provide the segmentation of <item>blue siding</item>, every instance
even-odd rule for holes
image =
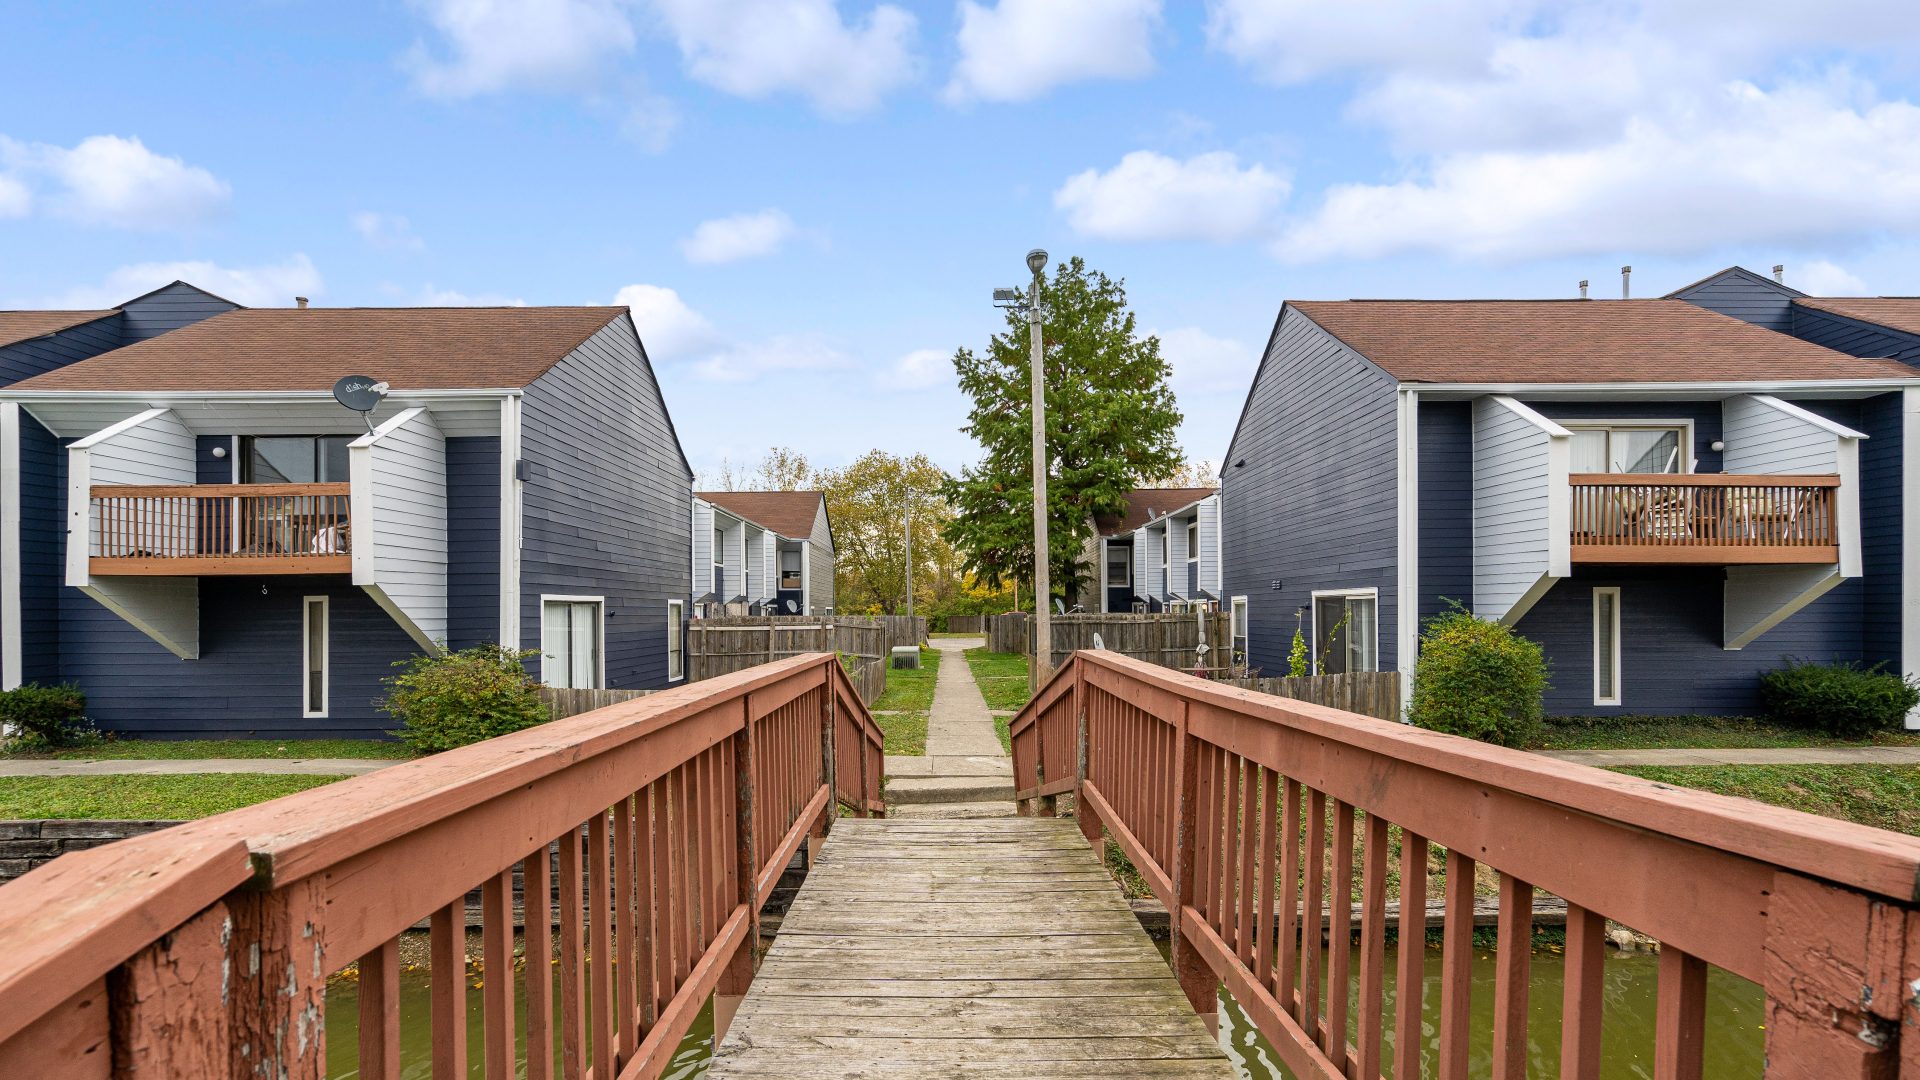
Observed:
[[[1577,568],[1573,577],[1556,584],[1516,625],[1517,632],[1542,644],[1550,665],[1551,687],[1544,702],[1548,715],[1752,715],[1757,711],[1758,676],[1791,658],[1860,661],[1861,582],[1845,582],[1739,652],[1723,649],[1724,571],[1718,568]],[[1622,706],[1593,706],[1592,588],[1615,585],[1621,588]]]
[[[381,681],[394,673],[393,662],[418,652],[408,635],[362,591],[342,577],[208,577],[200,579],[201,657],[194,661],[180,660],[77,589],[63,588],[62,677],[78,682],[88,695],[88,714],[105,730],[152,738],[219,737],[379,737],[396,724],[373,703],[386,692]],[[330,716],[322,720],[301,718],[301,600],[308,595],[330,596]]]
[[[1419,617],[1425,619],[1442,612],[1451,600],[1471,609],[1473,604],[1473,549],[1472,402],[1443,402],[1422,402],[1419,407],[1418,482]]]
[[[61,632],[60,594],[64,589],[65,473],[66,456],[63,443],[22,409],[21,420],[21,565],[22,681],[49,684],[59,681]]]
[[[448,516],[448,645],[455,650],[500,640],[499,579],[500,553],[500,441],[499,437],[454,437],[446,439]]]
[[[0,386],[5,386],[120,347],[122,316],[116,313],[49,335],[0,347]]]
[[[1859,357],[1890,357],[1911,365],[1920,366],[1920,336],[1800,305],[1794,307],[1791,331],[1795,337]]]
[[[237,308],[235,304],[183,282],[174,283],[120,305],[124,319],[121,345],[129,345]]]
[[[1223,468],[1221,487],[1225,594],[1249,597],[1249,663],[1269,675],[1283,671],[1298,612],[1309,615],[1310,593],[1317,589],[1378,588],[1379,667],[1395,668],[1397,612],[1397,394],[1395,380],[1290,307],[1283,314],[1255,379]]]
[[[1722,454],[1711,449],[1711,444],[1722,437],[1723,407],[1720,401],[1628,401],[1574,402],[1528,401],[1528,405],[1547,417],[1558,421],[1690,419],[1694,424],[1692,455],[1696,462],[1693,472],[1718,472],[1722,470]]]
[[[1669,298],[1685,300],[1711,310],[1783,333],[1792,333],[1792,299],[1803,294],[1739,267],[1734,267],[1671,294]]]
[[[1901,660],[1903,459],[1904,453],[1902,395],[1896,391],[1859,402],[1857,429],[1869,436],[1860,446],[1863,621],[1863,655],[1868,663],[1883,663],[1897,671]]]
[[[667,599],[688,598],[691,578],[691,476],[651,369],[629,319],[622,315],[525,389],[522,416],[522,453],[533,475],[523,488],[522,549],[522,645],[539,648],[541,593],[606,596],[606,680],[613,687],[651,688],[667,685]]]

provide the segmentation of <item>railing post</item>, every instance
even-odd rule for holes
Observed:
[[[754,695],[746,696],[742,729],[733,735],[732,755],[735,768],[735,847],[737,890],[734,902],[746,906],[747,926],[742,944],[730,959],[715,989],[714,1008],[716,1046],[722,1038],[750,984],[760,956],[760,900],[757,889],[759,870],[756,852],[754,786]]]
[[[325,952],[325,895],[318,878],[311,878],[269,891],[237,891],[227,899],[233,927],[227,950],[231,975],[229,995],[231,1070],[235,1077],[267,1076],[282,1080],[322,1080],[326,1076],[325,1015],[326,978],[330,968]]]
[[[1198,842],[1198,761],[1188,729],[1189,704],[1184,699],[1179,702],[1175,719],[1175,751],[1174,774],[1177,781],[1175,846],[1172,888],[1175,902],[1170,913],[1173,972],[1194,1011],[1205,1021],[1210,1031],[1217,1030],[1216,978],[1205,960],[1189,940],[1186,913],[1195,896],[1195,847]]]
[[[1901,1040],[1903,1007],[1913,991],[1902,974],[1905,912],[1861,895],[1782,870],[1774,875],[1763,955],[1763,985],[1766,992],[1766,1060],[1768,1077],[1817,1077],[1835,1080],[1877,1080],[1895,1075]]]
[[[1074,686],[1073,694],[1076,723],[1076,779],[1074,812],[1082,834],[1094,848],[1097,854],[1103,854],[1103,826],[1084,795],[1084,787],[1088,779],[1090,763],[1089,725],[1084,661],[1077,655],[1072,659]]]
[[[108,976],[113,1075],[130,1077],[225,1076],[232,1040],[227,989],[227,945],[233,926],[227,905],[218,902],[128,960]]]
[[[810,867],[816,854],[817,840],[825,837],[838,813],[837,764],[835,757],[835,729],[837,713],[837,689],[833,672],[824,664],[820,667],[822,704],[821,741],[822,763],[821,773],[828,790],[828,798],[820,819],[813,828],[810,839],[808,856]],[[827,662],[836,667],[840,664],[837,653]]]

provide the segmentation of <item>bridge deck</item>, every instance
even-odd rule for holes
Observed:
[[[841,818],[835,825],[715,1056],[710,1078],[1065,1077],[1222,1078],[1234,1073],[1182,994],[1172,974],[1071,821],[1053,819],[891,820]]]

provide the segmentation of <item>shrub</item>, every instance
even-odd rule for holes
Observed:
[[[1883,670],[1881,664],[1867,669],[1851,663],[1822,664],[1788,659],[1786,666],[1762,675],[1760,699],[1768,716],[1782,723],[1843,738],[1856,738],[1901,727],[1907,714],[1920,704],[1920,684]]]
[[[392,689],[380,706],[403,724],[392,733],[417,753],[434,753],[474,743],[546,722],[551,717],[538,692],[539,684],[527,674],[521,661],[535,653],[511,651],[491,643],[440,655],[414,657],[395,663],[403,672],[385,681]]]
[[[1478,618],[1458,607],[1429,620],[1423,629],[1409,717],[1418,726],[1506,746],[1522,746],[1540,730],[1548,672],[1542,648],[1500,623]]]
[[[1288,659],[1288,676],[1293,677],[1304,677],[1310,673],[1309,656],[1308,649],[1303,631],[1297,627],[1291,643]]]
[[[91,722],[84,716],[85,694],[75,685],[47,686],[28,684],[0,693],[0,730],[6,733],[13,748],[28,751],[50,750],[82,745],[97,738]]]

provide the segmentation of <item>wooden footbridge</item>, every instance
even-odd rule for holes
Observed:
[[[1224,986],[1295,1076],[1337,1080],[1526,1076],[1532,1010],[1528,913],[1536,890],[1568,902],[1564,990],[1557,1030],[1561,1077],[1594,1080],[1606,1021],[1604,927],[1613,918],[1661,941],[1654,1076],[1674,1080],[1702,1076],[1707,971],[1717,967],[1763,987],[1768,1077],[1920,1080],[1920,840],[1666,786],[1205,682],[1109,654],[1079,652],[1012,723],[1022,818],[945,822],[881,819],[882,738],[832,655],[804,656],[701,682],[228,814],[58,859],[0,890],[0,1077],[318,1079],[330,1073],[397,1080],[411,1035],[426,1039],[434,1079],[631,1080],[661,1076],[710,999],[723,1029],[714,1077],[1191,1077],[1229,1075],[1204,1026]],[[1447,913],[1439,979],[1423,978],[1423,949],[1388,955],[1388,892],[1423,895],[1443,876]],[[1147,943],[1098,864],[1107,841],[1119,845],[1173,918],[1171,969]],[[1497,888],[1501,907],[1489,1026],[1470,969],[1475,886]],[[770,949],[762,949],[759,918],[789,863],[808,846],[817,856]],[[429,926],[429,1007],[402,1012],[401,934]],[[358,1038],[328,1040],[328,979],[357,965]],[[1404,904],[1408,935],[1424,931],[1422,904]],[[465,963],[470,934],[485,965],[476,981]],[[465,897],[480,893],[477,929]]]

